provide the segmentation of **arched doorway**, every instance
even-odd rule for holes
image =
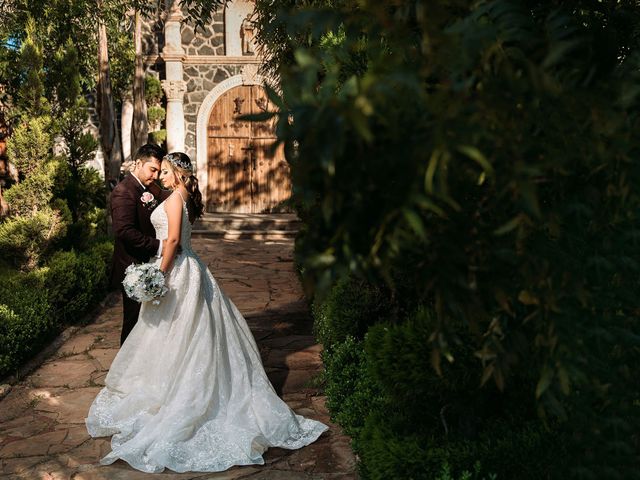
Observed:
[[[238,120],[239,116],[252,113],[257,113],[270,110],[269,100],[263,87],[256,85],[241,85],[232,88],[221,95],[217,100],[210,113],[207,129],[207,211],[217,211],[247,213],[258,213],[267,211],[290,196],[290,183],[289,170],[281,145],[274,153],[271,148],[276,139],[275,130],[275,118],[264,122],[251,122]]]

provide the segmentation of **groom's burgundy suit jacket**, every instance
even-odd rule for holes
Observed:
[[[110,284],[113,289],[121,288],[125,270],[130,264],[146,262],[157,253],[160,241],[155,238],[155,230],[150,220],[151,212],[171,193],[164,191],[154,184],[145,189],[132,174],[128,173],[116,186],[111,194],[111,213],[113,229],[115,239]],[[145,191],[150,191],[154,196],[157,203],[153,206],[145,206],[140,198]]]

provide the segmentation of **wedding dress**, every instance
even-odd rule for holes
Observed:
[[[195,471],[208,472],[223,471],[234,465],[264,464],[262,454],[269,447],[296,449],[314,442],[328,427],[320,422],[297,415],[277,395],[265,373],[257,346],[245,320],[235,305],[221,290],[207,267],[193,251],[191,245],[191,229],[184,200],[181,230],[181,250],[167,276],[168,292],[156,306],[151,302],[143,303],[137,323],[117,354],[105,379],[105,385],[91,405],[85,424],[91,437],[112,436],[112,451],[99,461],[106,465],[122,459],[138,470],[154,473],[168,468],[176,472]],[[168,218],[162,203],[150,215],[158,239],[167,238]]]

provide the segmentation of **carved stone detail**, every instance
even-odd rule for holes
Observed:
[[[242,84],[245,85],[262,85],[262,77],[258,75],[259,65],[255,64],[246,64],[241,68]]]
[[[242,55],[255,55],[255,35],[254,31],[255,27],[254,23],[252,19],[252,11],[246,15],[241,24],[240,32],[242,51]]]
[[[187,83],[183,80],[162,80],[161,84],[166,96],[167,101],[183,101],[184,95],[187,89]]]

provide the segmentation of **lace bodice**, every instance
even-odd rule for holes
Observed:
[[[152,213],[150,217],[151,222],[156,232],[156,238],[164,240],[168,235],[168,218],[163,201]],[[189,221],[188,212],[186,201],[182,198],[183,210],[180,243],[183,253],[192,253],[191,238],[192,225]],[[181,196],[179,191],[177,194]]]

